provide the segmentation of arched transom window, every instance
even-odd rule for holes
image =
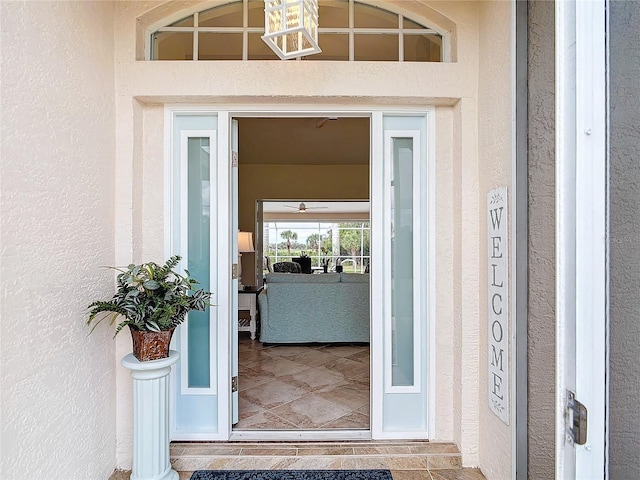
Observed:
[[[304,61],[380,61],[443,62],[443,35],[437,31],[401,14],[352,0],[319,0],[319,17],[318,40],[322,53],[303,57]],[[264,0],[239,0],[198,12],[164,27],[159,28],[151,34],[150,60],[279,60],[278,56],[268,47],[261,37],[264,33]]]

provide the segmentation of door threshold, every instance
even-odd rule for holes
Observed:
[[[370,440],[372,439],[370,430],[233,430],[228,440],[233,441],[333,441]]]

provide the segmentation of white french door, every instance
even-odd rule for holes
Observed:
[[[227,440],[230,429],[230,326],[238,296],[233,294],[231,275],[233,250],[232,231],[232,206],[229,202],[232,178],[229,157],[230,130],[229,117],[224,112],[175,110],[169,108],[165,111],[166,137],[165,186],[165,256],[178,255],[182,257],[182,268],[187,269],[200,282],[202,287],[212,292],[212,305],[203,312],[190,312],[186,321],[175,332],[172,347],[182,354],[177,367],[173,370],[170,423],[172,440]]]
[[[423,439],[432,436],[434,410],[433,383],[434,242],[433,237],[434,178],[433,171],[434,109],[418,113],[386,114],[382,112],[342,112],[346,116],[369,116],[371,120],[371,313],[371,438]],[[167,108],[170,145],[167,166],[167,206],[169,254],[181,254],[185,265],[198,280],[207,278],[214,305],[201,317],[191,314],[176,336],[176,345],[182,356],[173,383],[172,440],[227,440],[238,417],[238,338],[237,281],[232,266],[238,262],[237,240],[238,224],[238,127],[229,111],[180,111]],[[341,113],[308,111],[295,116],[324,117]],[[295,438],[304,438],[304,433],[296,432]]]
[[[239,394],[238,390],[239,386],[238,364],[239,360],[238,326],[238,287],[240,280],[237,274],[238,268],[237,266],[232,269],[232,285],[231,290],[232,298],[231,321],[231,418],[231,424],[235,425],[239,420]],[[231,223],[232,243],[232,264],[238,264],[240,260],[238,248],[237,235],[239,231],[238,208],[238,121],[234,119],[231,122],[231,185],[229,202],[232,207]]]

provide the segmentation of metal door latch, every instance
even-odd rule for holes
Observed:
[[[577,445],[584,445],[587,440],[587,418],[588,420],[587,408],[575,398],[575,393],[567,390],[567,410],[566,414],[567,422],[567,439],[569,443]]]

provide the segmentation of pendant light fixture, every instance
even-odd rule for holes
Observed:
[[[318,43],[318,0],[265,0],[265,34],[261,37],[282,60],[296,58],[321,52]]]

